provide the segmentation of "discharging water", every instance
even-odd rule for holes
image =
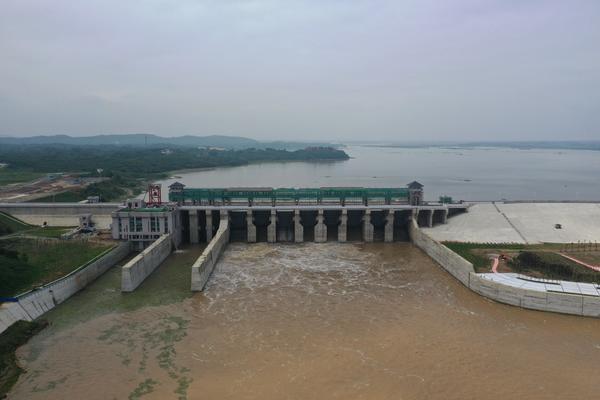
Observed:
[[[134,293],[122,295],[118,292],[118,269],[113,269],[90,287],[47,316],[53,325],[19,350],[19,356],[28,373],[22,376],[9,398],[18,399],[376,399],[594,399],[600,392],[600,320],[528,311],[487,301],[462,286],[413,245],[400,243],[348,244],[337,243],[288,245],[247,244],[231,243],[204,293],[189,294],[189,267],[200,248],[187,248],[172,257]]]

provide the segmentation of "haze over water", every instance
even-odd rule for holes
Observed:
[[[349,146],[345,150],[352,158],[346,161],[312,163],[304,162],[264,163],[175,174],[179,177],[162,181],[164,194],[168,191],[167,186],[175,181],[180,181],[190,187],[308,187],[333,186],[401,187],[414,180],[424,183],[426,200],[437,200],[440,195],[448,195],[457,200],[589,200],[600,200],[600,152],[580,150],[554,150],[538,149],[524,150],[504,148],[396,148]]]

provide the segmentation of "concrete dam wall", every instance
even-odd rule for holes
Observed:
[[[0,203],[0,211],[11,215],[29,224],[36,225],[42,225],[45,223],[50,226],[79,226],[79,215],[92,214],[92,221],[98,229],[105,229],[109,228],[112,221],[111,213],[119,208],[119,204],[113,203],[97,203],[91,204],[69,203]]]
[[[414,219],[409,226],[409,233],[412,242],[420,248],[428,255],[439,264],[448,272],[466,286],[469,287],[469,280],[470,274],[474,273],[474,268],[472,264],[445,246],[433,239],[420,229]]]
[[[191,279],[191,291],[202,291],[204,288],[219,258],[223,252],[229,241],[230,235],[230,229],[227,217],[221,219],[218,229],[215,235],[199,258],[195,262],[192,266]]]
[[[171,252],[173,246],[170,234],[163,235],[143,251],[127,263],[122,269],[122,279],[121,288],[122,292],[132,292],[164,261]]]
[[[94,260],[68,275],[49,284],[40,289],[31,291],[17,297],[18,302],[14,303],[6,303],[1,306],[0,311],[0,333],[19,320],[26,320],[30,321],[39,317],[59,304],[60,304],[95,280],[110,268],[123,259],[129,254],[130,250],[129,243],[123,242],[102,254]]]
[[[420,248],[448,272],[471,290],[485,297],[501,303],[539,311],[545,311],[584,316],[600,317],[600,297],[577,294],[562,293],[547,291],[532,290],[508,285],[498,282],[485,279],[484,274],[476,274],[472,264],[442,244],[432,238],[421,230],[414,221],[410,226],[410,233],[413,243]]]

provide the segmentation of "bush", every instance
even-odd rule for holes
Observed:
[[[511,267],[515,270],[521,272],[533,271],[538,272],[552,279],[565,280],[594,283],[600,281],[600,273],[588,269],[562,257],[559,255],[547,252],[543,252],[521,251],[517,257],[510,261]]]

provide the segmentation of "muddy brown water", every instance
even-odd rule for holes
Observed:
[[[189,293],[189,265],[202,249],[187,248],[172,257],[134,293],[125,295],[118,292],[119,270],[114,268],[81,293],[47,315],[52,325],[19,350],[19,359],[28,372],[22,376],[10,394],[11,399],[475,399],[600,399],[600,320],[529,311],[487,301],[462,286],[411,244],[342,244],[338,243],[290,245],[231,244],[203,293]]]

